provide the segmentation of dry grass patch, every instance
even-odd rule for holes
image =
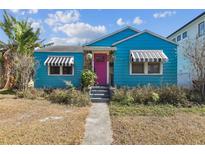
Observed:
[[[178,108],[171,106],[142,106],[144,105],[137,106],[133,106],[125,107],[121,106],[111,105],[110,109],[112,121],[113,135],[114,140],[113,144],[205,144],[205,134],[204,136],[205,128],[205,117],[204,115],[205,111],[205,107],[182,108]]]
[[[40,100],[16,99],[12,97],[5,97],[5,95],[0,95],[0,144],[80,144],[84,134],[84,130],[85,120],[87,116],[88,112],[88,107],[74,107],[56,104],[52,104],[44,99]]]

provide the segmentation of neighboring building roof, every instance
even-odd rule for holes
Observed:
[[[168,39],[167,38],[157,34],[148,30],[145,30],[141,32],[133,35],[121,40],[116,42],[111,45],[114,46],[118,44],[128,40],[135,37],[145,33],[147,33],[159,38],[164,40],[173,44],[176,44],[177,46],[177,43]]]
[[[69,52],[83,52],[83,48],[80,46],[62,46],[58,45],[60,46],[51,46],[44,48],[37,49],[33,52],[62,52],[60,51]]]
[[[196,20],[204,15],[205,15],[205,12],[202,13],[187,23],[181,27],[177,30],[172,33],[168,36],[166,37],[168,38],[172,36],[173,35],[187,26],[193,22],[196,21]]]
[[[116,31],[103,36],[90,42],[85,44],[84,46],[90,45],[94,43],[104,39],[111,36],[121,32],[127,29],[130,29],[138,33],[141,32],[139,30],[135,29],[136,28],[129,26],[127,26],[123,28]]]

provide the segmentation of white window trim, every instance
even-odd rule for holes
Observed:
[[[202,37],[201,36],[205,35],[205,22],[203,20],[202,22],[198,23],[198,37]],[[203,34],[200,35],[199,31],[200,31],[199,25],[202,24],[203,22],[204,26]]]
[[[59,66],[60,68],[60,74],[50,74],[50,64],[48,67],[48,76],[74,76],[74,65],[70,65],[72,66],[72,74],[63,74],[63,66]]]
[[[132,73],[132,62],[130,62],[130,68],[129,66],[130,70],[129,68],[130,75],[146,75],[150,76],[155,75],[163,75],[163,63],[162,62],[158,62],[160,63],[160,73],[148,73],[148,62],[144,62],[144,73]]]

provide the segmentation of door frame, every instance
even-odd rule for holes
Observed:
[[[94,72],[94,54],[101,54],[99,53],[107,54],[107,74],[106,83],[109,84],[109,79],[110,81],[109,74],[109,58],[108,60],[109,56],[109,51],[92,51],[92,69]]]

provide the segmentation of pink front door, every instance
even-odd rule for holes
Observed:
[[[94,70],[97,76],[97,84],[100,85],[106,85],[107,83],[107,54],[103,53],[98,53],[94,54]]]

